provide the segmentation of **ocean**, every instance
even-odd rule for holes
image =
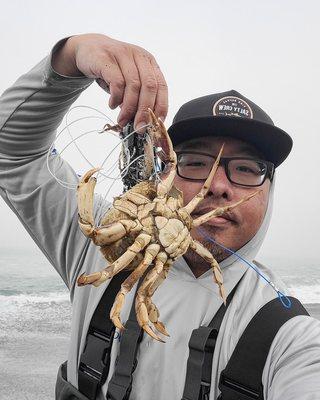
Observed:
[[[54,398],[54,387],[58,366],[67,358],[68,338],[70,330],[71,316],[71,310],[68,292],[63,282],[43,255],[36,248],[25,251],[2,249],[0,255],[0,400],[26,399],[41,400]],[[303,266],[303,277],[299,265],[295,267],[277,267],[277,271],[292,292],[306,307],[313,316],[320,319],[320,275],[317,265]]]

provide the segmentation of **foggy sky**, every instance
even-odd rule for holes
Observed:
[[[190,99],[207,94],[234,89],[258,104],[267,112],[278,126],[290,134],[294,141],[293,151],[284,164],[279,167],[277,174],[273,218],[267,237],[258,259],[272,264],[300,265],[317,264],[320,259],[318,252],[320,219],[318,214],[320,172],[319,159],[320,55],[320,30],[319,23],[320,7],[318,1],[259,1],[254,0],[232,1],[143,1],[132,2],[126,1],[82,1],[12,1],[2,3],[0,18],[0,38],[1,59],[0,92],[4,90],[15,80],[45,56],[59,39],[73,34],[93,32],[103,33],[115,38],[142,46],[154,54],[168,82],[170,106],[167,126],[180,105]],[[5,203],[0,199],[0,248],[7,247],[32,248],[34,244]],[[116,119],[116,114],[107,109],[107,96],[97,85],[93,85],[79,98],[78,103],[96,107]]]

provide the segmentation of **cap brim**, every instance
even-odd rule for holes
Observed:
[[[240,139],[251,144],[256,147],[258,151],[265,155],[266,160],[273,162],[277,167],[286,159],[292,148],[293,143],[291,137],[284,131],[277,127],[255,120],[238,117],[216,116],[204,117],[187,119],[173,124],[168,130],[174,146],[175,146],[187,140],[205,136],[226,136]]]

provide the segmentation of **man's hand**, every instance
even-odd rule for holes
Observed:
[[[168,106],[168,92],[165,79],[154,57],[149,52],[138,46],[115,40],[102,34],[84,34],[69,38],[61,49],[54,54],[52,62],[53,67],[59,74],[70,76],[79,76],[84,75],[91,78],[95,78],[100,86],[110,92],[109,106],[112,110],[119,106],[121,110],[118,117],[118,124],[124,127],[135,115],[134,125],[137,129],[148,122],[148,108],[154,109],[155,114],[164,120],[167,114]]]

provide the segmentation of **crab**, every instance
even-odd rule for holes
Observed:
[[[214,280],[218,285],[221,298],[226,304],[226,294],[223,284],[222,273],[218,263],[209,251],[198,241],[192,238],[191,229],[200,226],[215,216],[220,216],[254,196],[257,192],[252,193],[235,203],[214,209],[194,219],[190,215],[206,195],[218,167],[223,149],[223,145],[209,175],[198,193],[189,203],[184,205],[183,193],[173,185],[176,174],[177,157],[170,138],[162,121],[149,109],[150,122],[148,132],[154,145],[162,148],[161,158],[166,166],[159,181],[150,180],[139,183],[113,201],[113,207],[106,212],[98,226],[95,225],[93,213],[93,201],[96,182],[95,174],[100,168],[92,168],[81,178],[77,189],[79,224],[81,231],[98,246],[109,264],[103,270],[86,275],[82,274],[77,281],[79,286],[90,284],[98,286],[123,270],[132,270],[131,274],[124,280],[116,297],[110,313],[110,318],[116,327],[121,330],[125,329],[120,318],[126,295],[140,278],[145,276],[137,291],[135,302],[135,308],[138,324],[154,339],[164,342],[159,333],[169,337],[164,325],[159,319],[159,311],[153,302],[152,297],[159,285],[164,281],[173,262],[191,249],[211,265]]]

